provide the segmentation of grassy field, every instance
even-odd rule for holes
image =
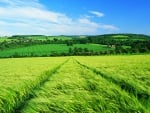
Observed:
[[[93,57],[83,57],[85,58],[79,57],[77,58],[80,63],[80,64],[89,69],[95,71],[93,72],[100,74],[98,75],[102,76],[110,82],[112,82],[117,85],[122,89],[129,93],[130,94],[138,98],[139,101],[150,110],[150,55],[136,55],[134,56],[117,56]],[[96,61],[98,62],[95,62]]]
[[[17,48],[4,50],[2,51],[0,51],[0,57],[10,57],[16,54],[20,56],[24,56],[37,55],[35,56],[47,55],[47,56],[54,52],[59,53],[67,53],[69,52],[69,48],[73,48],[77,47],[78,48],[84,48],[82,49],[86,48],[90,50],[96,51],[100,51],[109,50],[112,48],[108,48],[106,45],[92,44],[75,44],[72,46],[68,46],[65,44],[45,44],[43,45],[36,45],[24,47]]]
[[[120,40],[124,41],[128,40],[137,41],[144,41],[145,39],[146,38],[141,36],[135,37],[131,36],[133,35],[129,35],[125,34],[127,35],[123,34],[125,35],[121,34],[123,35],[119,34],[121,35],[118,34],[116,35],[112,35],[112,38],[116,40]]]
[[[11,39],[0,37],[0,43],[5,41],[9,42],[13,40],[16,41],[18,40],[15,39]]]
[[[134,55],[130,56],[124,55],[126,56],[103,56],[81,57],[57,57],[51,58],[52,57],[39,58],[26,58],[4,59],[0,59],[0,72],[0,113],[9,113],[13,112],[20,113],[43,113],[54,112],[58,113],[60,112],[71,113],[112,113],[149,113],[150,109],[150,59],[150,55]]]
[[[67,36],[34,36],[36,37],[32,36],[29,36],[25,38],[36,40],[52,40],[56,39],[61,40],[71,40],[73,38],[70,36],[71,37]]]
[[[1,80],[0,87],[0,113],[9,113],[17,106],[27,98],[31,95],[33,89],[40,86],[40,84],[41,84],[46,81],[51,74],[52,73],[58,68],[58,66],[65,62],[66,58],[25,58],[27,59],[21,58],[23,59],[1,59],[0,62],[1,67],[0,68],[1,73],[0,74],[0,82]]]
[[[120,35],[115,35],[111,37],[118,38],[123,38],[121,37],[125,38],[128,38],[130,36]]]

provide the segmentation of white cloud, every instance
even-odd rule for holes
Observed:
[[[4,5],[0,5],[0,35],[5,35],[24,34],[34,34],[53,35],[67,35],[94,34],[98,34],[100,30],[116,30],[116,27],[111,25],[100,24],[93,21],[88,18],[82,18],[74,19],[62,13],[46,10],[46,8],[36,0],[0,0],[0,4],[6,4]]]
[[[67,22],[67,23],[71,21],[68,17],[63,14],[49,11],[42,9],[40,9],[32,7],[12,7],[14,8],[10,7],[12,8],[6,7],[8,8],[0,8],[0,15],[2,18],[6,18],[17,19],[17,18],[24,19],[31,19],[40,20],[52,22],[57,23],[61,23],[59,22],[63,23]]]
[[[0,0],[0,3],[6,6],[16,7],[17,5],[18,7],[25,6],[29,6],[38,7],[42,7],[40,8],[45,7],[43,5],[39,3],[39,0]]]
[[[120,30],[118,28],[113,25],[109,25],[103,24],[99,26],[101,27],[100,28],[106,29],[109,30]]]
[[[90,13],[98,17],[103,17],[104,15],[104,13],[96,11],[90,11]]]
[[[87,27],[90,26],[96,28],[100,27],[99,26],[99,24],[91,21],[89,19],[85,18],[80,18],[82,19],[78,19],[79,23],[82,25],[86,25]]]

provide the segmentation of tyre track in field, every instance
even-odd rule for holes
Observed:
[[[111,97],[112,92],[116,91],[121,97],[128,97],[132,100],[128,100],[134,102],[131,97],[128,96],[128,93],[124,92],[125,94],[124,96],[121,90],[117,88],[113,88],[113,91],[111,87],[112,85],[116,86],[113,84],[109,84],[109,82],[103,78],[101,77],[96,77],[96,75],[93,71],[86,68],[80,65],[73,59],[66,64],[61,67],[53,77],[48,80],[45,84],[35,91],[35,93],[38,93],[32,98],[31,98],[24,103],[26,105],[21,108],[19,108],[17,113],[24,113],[28,112],[27,108],[34,111],[32,113],[36,112],[45,113],[52,112],[60,113],[65,112],[70,113],[72,112],[68,111],[69,109],[74,111],[76,113],[74,110],[77,109],[79,113],[84,112],[88,109],[84,109],[84,102],[87,104],[85,105],[92,108],[95,110],[104,111],[103,107],[107,106],[109,106],[112,104],[108,105],[107,103],[101,105],[101,102],[104,98],[105,102],[106,100],[111,98],[114,97],[118,98],[115,93],[112,97]],[[68,106],[64,105],[61,105],[60,107],[60,103],[64,104],[66,103],[70,103],[72,107],[73,108],[64,108]],[[128,110],[130,111],[127,106],[129,105],[123,106],[119,105],[120,109],[124,110]],[[137,109],[143,113],[143,108],[140,104]],[[107,88],[111,90],[110,92],[106,91],[103,87],[104,83]],[[95,107],[94,103],[98,103],[101,107],[99,108]],[[98,97],[98,95],[102,95],[99,97],[103,97],[103,99]],[[114,100],[119,103],[120,100]],[[115,104],[116,104],[114,101],[110,101]],[[98,79],[100,84],[97,83]],[[100,91],[105,92],[105,93],[101,93]],[[53,83],[57,83],[54,86]],[[42,99],[50,100],[46,101]],[[70,73],[74,73],[72,74],[70,76]],[[37,106],[32,106],[35,104]],[[40,107],[42,106],[47,106],[45,107]],[[98,101],[99,98],[101,101]],[[36,99],[39,101],[35,101]],[[136,102],[138,102],[136,98]],[[44,91],[44,93],[41,92]],[[52,91],[55,90],[57,91]],[[42,95],[37,95],[40,94]],[[38,100],[43,100],[41,101]],[[139,104],[134,104],[137,105]]]
[[[86,68],[92,71],[96,74],[99,75],[108,81],[116,85],[122,89],[123,90],[127,92],[128,94],[133,96],[138,99],[138,100],[146,109],[150,109],[149,106],[150,108],[150,96],[149,92],[145,91],[147,90],[141,90],[143,89],[139,90],[135,90],[137,89],[136,86],[134,86],[130,84],[124,80],[120,79],[122,80],[117,80],[114,78],[110,76],[105,73],[101,72],[101,71],[96,69],[93,67],[91,67],[79,62],[79,61],[75,59],[75,60],[77,63],[85,68]]]
[[[43,86],[48,80],[49,82],[49,78],[55,74],[60,68],[70,60],[70,58],[68,59],[62,63],[60,64],[56,67],[50,70],[45,72],[46,76],[41,82],[40,80],[40,83],[35,86],[32,90],[31,92],[30,90],[28,94],[25,95],[27,95],[25,99],[21,102],[20,103],[18,107],[17,105],[16,109],[15,107],[13,113],[19,113],[19,110],[25,105],[26,101],[27,101],[33,98],[34,96],[34,90],[36,90]]]

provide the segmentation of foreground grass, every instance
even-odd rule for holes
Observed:
[[[134,95],[146,108],[146,109],[150,110],[150,69],[150,55],[134,55],[132,56],[114,56],[96,57],[76,57],[81,63],[82,64],[86,67],[90,69],[96,73],[100,73],[98,74],[103,77],[109,81],[112,82],[117,85],[124,90],[132,95]]]
[[[51,73],[52,72],[54,72],[56,68],[57,67],[64,62],[67,58],[25,58],[27,59],[24,58],[20,59],[0,59],[0,72],[1,70],[0,77],[0,82],[1,80],[0,87],[0,113],[10,113],[18,106],[27,98],[29,98],[30,95],[35,88],[40,86],[43,82],[47,80]]]
[[[131,96],[127,93],[115,85],[109,82],[105,79],[92,72],[92,71],[85,68],[81,66],[71,59],[70,61],[61,67],[43,86],[38,89],[35,90],[33,96],[30,100],[26,101],[20,110],[20,112],[25,113],[46,113],[50,112],[51,113],[56,112],[56,113],[60,112],[71,113],[71,112],[76,113],[87,113],[87,112],[91,113],[95,112],[96,113],[98,112],[107,113],[113,112],[118,113],[126,113],[128,112],[133,113],[137,112],[144,113],[145,111],[143,107],[138,101],[137,99]]]
[[[0,113],[13,113],[11,112],[20,113],[41,113],[62,112],[71,113],[69,112],[96,113],[149,113],[150,109],[150,87],[149,89],[150,84],[149,79],[150,81],[150,55],[137,55],[129,56],[104,56],[82,57],[73,57],[73,59],[70,57],[62,57],[27,58],[5,59],[0,59],[0,82]]]

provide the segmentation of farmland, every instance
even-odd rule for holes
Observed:
[[[34,35],[16,35],[8,37],[1,37],[0,40],[0,58],[9,58],[30,57],[38,57],[59,56],[80,56],[87,55],[85,56],[98,55],[127,54],[145,54],[150,53],[150,36],[146,35],[134,34],[104,34],[106,35],[86,36],[79,35],[75,36],[66,36],[62,35],[58,36],[54,36]]]
[[[108,113],[112,112],[119,113],[149,113],[150,109],[150,59],[150,55],[120,55],[116,56],[90,56],[84,57],[80,56],[68,57],[51,57],[23,58],[18,58],[0,59],[0,72],[0,113],[9,113],[13,112],[20,113],[31,113],[64,112],[68,113],[72,112],[74,113],[78,112],[89,113],[97,112]]]
[[[17,48],[13,48],[1,51],[0,52],[0,56],[1,58],[10,57],[21,56],[19,57],[32,56],[49,56],[55,53],[58,54],[66,53],[67,55],[69,52],[69,48],[75,49],[73,48],[79,48],[83,49],[87,48],[87,50],[91,50],[96,52],[98,51],[102,51],[109,50],[112,48],[108,48],[106,45],[90,44],[75,44],[72,46],[71,47],[66,45],[67,44],[44,44],[42,45],[36,45],[24,47]]]

